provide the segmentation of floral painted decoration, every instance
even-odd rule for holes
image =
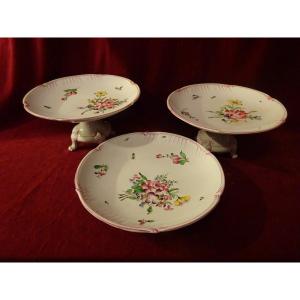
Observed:
[[[77,94],[77,90],[79,89],[76,88],[72,88],[74,89],[68,89],[64,90],[65,94],[64,95],[61,99],[62,101],[66,101],[68,97],[73,96],[71,95],[75,95]]]
[[[229,99],[226,104],[219,109],[221,110],[215,111],[208,111],[216,116],[212,116],[208,118],[220,118],[223,122],[228,123],[236,123],[241,121],[254,120],[262,120],[261,116],[255,115],[256,111],[252,111],[246,112],[243,106],[243,105],[242,101],[235,99]]]
[[[183,115],[191,119],[193,119],[197,121],[199,121],[199,119],[192,115],[187,111],[186,110],[182,110],[181,113]]]
[[[103,112],[107,110],[112,109],[127,101],[127,99],[123,100],[119,100],[115,98],[108,97],[106,91],[98,91],[94,93],[95,97],[91,99],[88,99],[88,105],[87,105],[83,107],[79,107],[79,109],[84,109],[84,111],[80,114],[85,114],[86,112],[93,111],[97,113]]]
[[[155,221],[153,220],[149,219],[151,220],[140,219],[139,221],[138,219],[139,225],[144,225],[146,223],[151,223]]]
[[[94,175],[95,173],[97,177],[100,177],[106,175],[106,174],[108,170],[108,166],[106,164],[102,164],[100,165],[94,165],[94,170],[95,168]]]
[[[139,202],[139,207],[147,207],[147,214],[152,213],[154,207],[158,207],[168,211],[173,210],[174,206],[180,206],[190,200],[190,195],[178,196],[179,189],[173,186],[178,182],[173,180],[169,180],[166,175],[157,175],[153,180],[149,180],[146,176],[141,173],[135,175],[130,179],[131,187],[124,193],[119,195],[119,199],[122,201],[126,199],[134,200]]]
[[[158,154],[157,153],[156,158],[170,158],[174,164],[178,164],[183,165],[189,161],[185,153],[181,150],[179,154],[179,155],[173,153],[164,155],[162,154]]]

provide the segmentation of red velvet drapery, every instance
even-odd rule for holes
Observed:
[[[300,41],[296,39],[93,39],[42,39],[13,39],[0,39],[0,212],[0,260],[140,260],[223,261],[300,260],[300,223],[298,215],[300,207],[299,178],[299,116],[298,86],[300,70]],[[281,127],[271,132],[239,138],[240,159],[232,160],[225,156],[219,156],[226,178],[226,189],[218,208],[203,220],[185,229],[154,236],[133,234],[111,228],[90,216],[81,206],[74,191],[73,177],[78,164],[88,149],[84,148],[69,154],[67,148],[71,124],[60,123],[37,119],[25,113],[22,106],[22,98],[27,91],[36,85],[58,77],[85,73],[109,73],[129,77],[141,86],[141,98],[132,108],[110,119],[118,133],[140,130],[157,130],[174,132],[192,137],[196,134],[196,130],[176,119],[167,111],[165,102],[168,94],[175,89],[188,84],[206,82],[217,82],[248,86],[261,90],[280,100],[288,110],[288,122]]]

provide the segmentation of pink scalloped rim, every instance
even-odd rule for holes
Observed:
[[[113,222],[105,218],[92,210],[84,199],[83,191],[78,182],[80,169],[84,162],[96,149],[89,151],[79,164],[76,171],[74,181],[75,185],[75,189],[84,208],[92,215],[103,222],[113,227],[124,230],[132,232],[143,233],[158,233],[168,231],[176,230],[185,227],[194,223],[198,221],[204,217],[215,208],[218,203],[223,192],[225,187],[225,178],[223,170],[219,162],[215,156],[198,143],[192,139],[175,134],[171,133],[163,132],[132,132],[134,133],[129,133],[118,136],[111,139],[110,140],[114,139],[137,134],[143,134],[144,136],[155,135],[173,135],[192,143],[200,150],[206,154],[211,156],[215,161],[220,172],[221,178],[221,182],[220,186],[214,195],[214,200],[212,204],[204,211],[200,214],[194,218],[182,223],[176,225],[160,227],[147,227],[127,226]],[[105,145],[105,143],[109,141],[108,139],[100,144],[97,148]]]
[[[169,95],[167,99],[167,106],[170,112],[177,118],[194,127],[210,132],[223,134],[242,135],[243,135],[266,132],[275,129],[280,126],[286,121],[287,117],[287,111],[283,104],[279,101],[277,100],[265,93],[251,88],[235,85],[229,85],[214,83],[206,83],[202,84],[198,84],[188,85],[178,89],[174,91],[170,94]],[[284,111],[284,115],[277,123],[275,122],[273,126],[271,128],[267,128],[258,130],[253,130],[241,132],[235,132],[217,129],[212,129],[205,126],[201,124],[197,124],[184,117],[179,114],[171,107],[170,102],[172,95],[184,90],[193,86],[197,86],[198,85],[218,85],[230,87],[239,87],[252,90],[258,92],[263,95],[269,100],[274,101],[281,105]]]

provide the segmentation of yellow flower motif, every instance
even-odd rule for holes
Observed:
[[[188,195],[185,195],[180,197],[174,202],[175,206],[179,206],[183,204],[183,203],[188,201],[192,198]]]
[[[174,202],[175,206],[180,206],[182,204],[180,200],[179,201],[178,199]]]
[[[96,97],[102,97],[107,95],[107,92],[105,91],[98,91],[96,92],[95,93]]]
[[[242,101],[241,101],[237,99],[232,99],[228,100],[228,103],[234,105],[243,105]]]
[[[184,202],[185,202],[189,201],[191,197],[189,196],[191,195],[185,195],[178,198],[180,199],[180,200]]]

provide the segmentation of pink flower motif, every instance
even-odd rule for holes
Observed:
[[[112,108],[115,106],[115,102],[112,100],[108,100],[110,99],[106,100],[103,102],[103,106],[107,108],[107,109],[111,109]]]
[[[97,102],[96,105],[95,105],[97,109],[100,109],[104,108],[103,103],[99,102]]]
[[[173,210],[173,208],[168,204],[164,206],[163,209],[166,210]]]
[[[165,200],[168,201],[166,200],[171,200],[171,196],[167,194],[165,195],[164,196],[164,200]]]
[[[147,193],[154,192],[156,192],[155,183],[153,181],[149,180],[148,180],[141,186],[143,190]]]
[[[232,109],[234,110],[225,110],[224,113],[225,117],[227,117],[231,119],[238,120],[245,119],[247,117],[247,113],[245,111],[237,109]]]
[[[173,157],[172,155],[172,161],[174,164],[178,164],[180,160],[180,157],[178,155],[174,155]]]
[[[140,176],[136,174],[134,174],[134,176],[129,180],[132,181],[139,180],[140,178]]]
[[[146,201],[147,203],[158,204],[159,202],[159,200],[156,194],[151,192],[147,194],[147,197]]]
[[[159,182],[160,181],[155,181],[154,183],[154,187],[155,187],[157,192],[161,192],[169,190],[168,189],[168,184]]]

